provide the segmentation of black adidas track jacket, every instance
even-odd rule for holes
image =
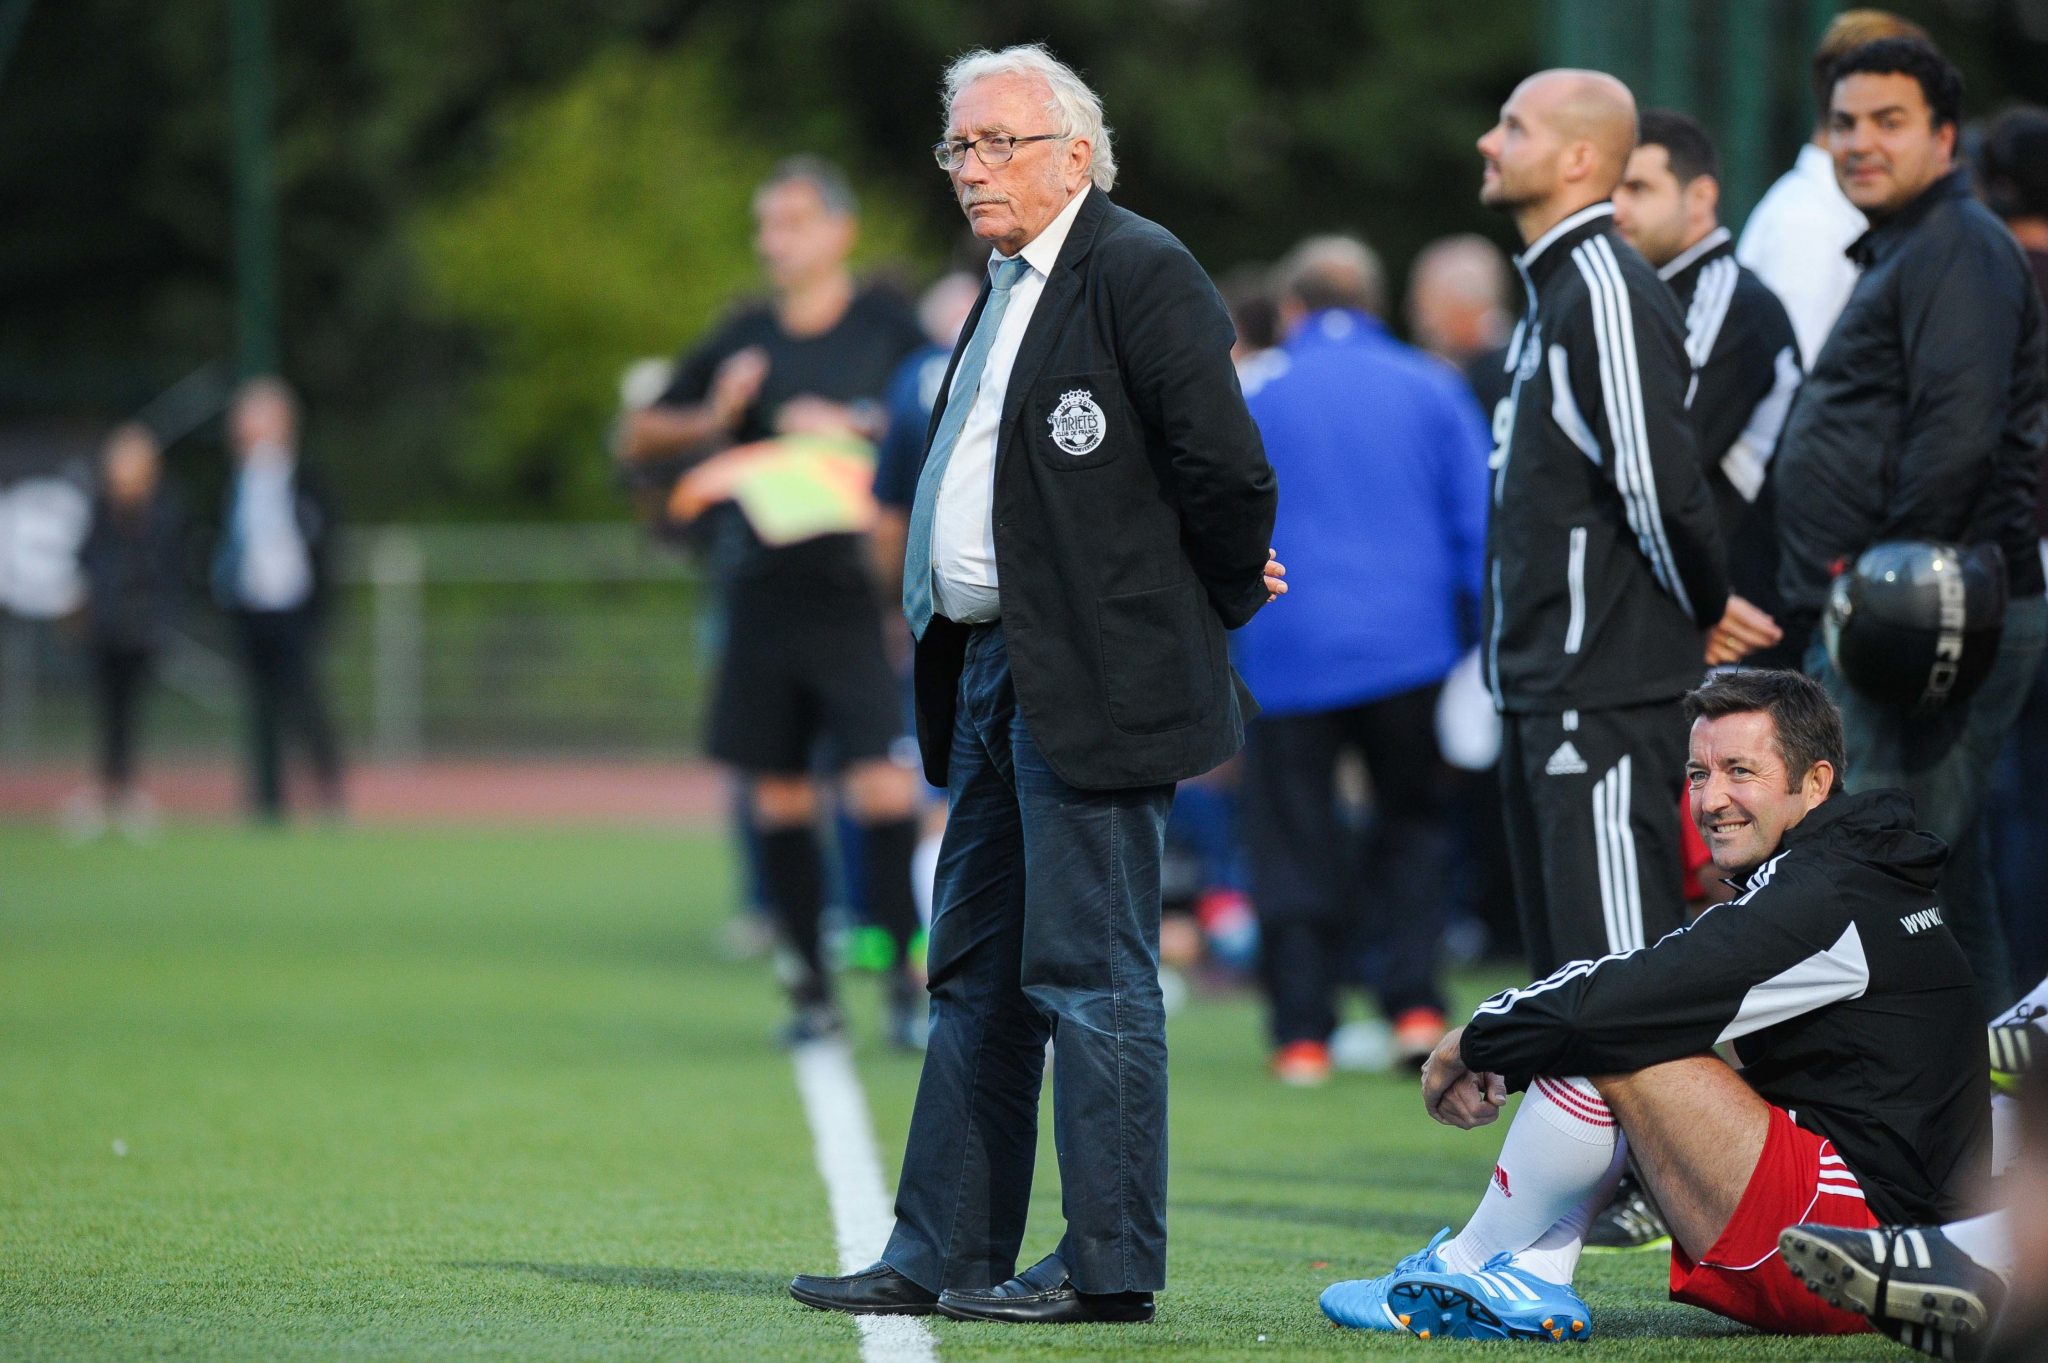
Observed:
[[[1713,505],[1685,405],[1692,376],[1682,319],[1671,293],[1641,257],[1612,231],[1612,207],[1603,201],[1565,219],[1516,258],[1528,292],[1528,310],[1508,349],[1512,396],[1496,413],[1482,658],[1497,707],[1506,712],[1533,713],[1625,706],[1675,698],[1701,680],[1703,632],[1720,619],[1727,597],[1725,565]]]

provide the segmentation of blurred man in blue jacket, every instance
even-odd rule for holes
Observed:
[[[1362,944],[1379,959],[1374,984],[1403,1059],[1423,1059],[1445,1030],[1436,959],[1447,896],[1448,842],[1441,809],[1444,776],[1434,722],[1439,687],[1473,640],[1482,580],[1490,441],[1478,406],[1454,369],[1395,340],[1380,322],[1385,286],[1377,257],[1361,241],[1318,236],[1299,245],[1279,267],[1285,345],[1246,399],[1284,487],[1274,541],[1285,544],[1299,582],[1287,611],[1260,614],[1236,636],[1238,667],[1264,709],[1248,731],[1244,795],[1254,897],[1260,915],[1276,1077],[1302,1085],[1326,1080],[1344,962]],[[1372,837],[1361,847],[1339,789],[1339,762],[1356,753],[1371,780]]]

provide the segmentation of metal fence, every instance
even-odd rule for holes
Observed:
[[[477,754],[683,756],[698,751],[709,618],[701,579],[684,559],[652,543],[631,524],[453,525],[358,528],[345,534],[337,558],[336,600],[323,671],[346,740],[355,752],[390,759]],[[0,616],[0,761],[68,761],[89,752],[92,728],[89,664],[67,624]],[[144,724],[149,752],[193,755],[232,750],[241,718],[240,684],[229,623],[195,593],[164,656]]]

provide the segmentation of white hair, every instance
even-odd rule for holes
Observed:
[[[1051,92],[1044,111],[1059,125],[1057,130],[1065,137],[1089,141],[1092,151],[1090,173],[1094,186],[1106,192],[1113,188],[1116,172],[1111,129],[1104,123],[1101,100],[1073,70],[1053,56],[1045,46],[1036,43],[1008,47],[996,52],[980,48],[957,57],[946,71],[943,80],[945,114],[950,120],[951,108],[965,88],[979,81],[998,76],[1035,77],[1044,81]]]

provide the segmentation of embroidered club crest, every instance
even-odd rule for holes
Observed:
[[[1082,389],[1065,392],[1048,418],[1051,436],[1055,444],[1066,453],[1076,456],[1086,455],[1099,447],[1106,435],[1106,420],[1103,411],[1094,400],[1090,390]]]

